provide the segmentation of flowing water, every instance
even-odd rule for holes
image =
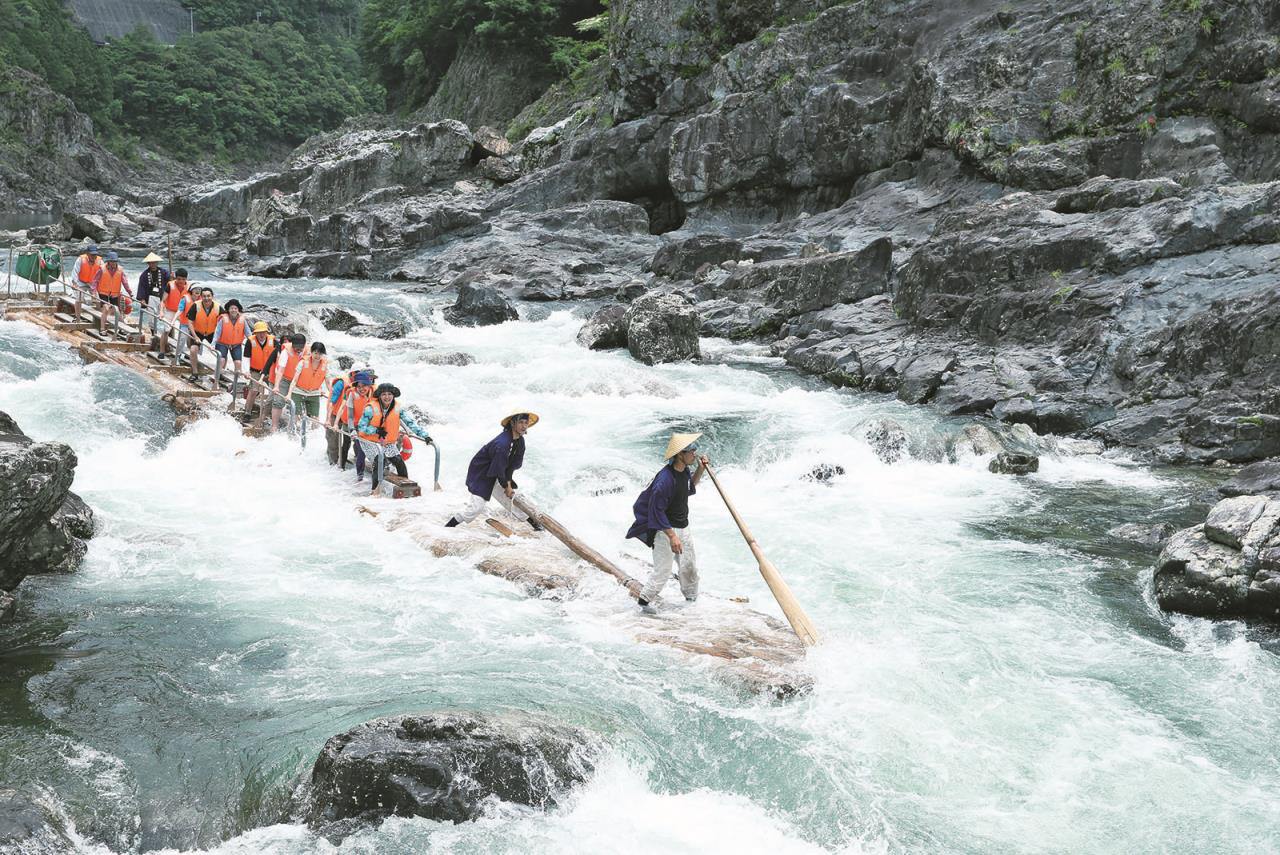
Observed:
[[[1280,658],[1242,626],[1161,615],[1151,599],[1149,554],[1119,546],[1105,531],[1122,521],[1194,521],[1210,484],[1199,474],[1147,468],[1119,457],[1045,455],[1038,476],[992,476],[977,459],[880,461],[856,431],[868,418],[894,417],[923,445],[956,425],[886,398],[836,390],[794,375],[757,347],[707,341],[704,364],[644,367],[621,353],[587,353],[572,342],[583,311],[525,305],[522,321],[474,330],[444,324],[439,300],[378,283],[261,281],[207,272],[221,294],[292,307],[338,301],[370,320],[406,317],[416,329],[404,343],[322,334],[329,347],[371,362],[429,414],[444,455],[443,483],[457,495],[468,458],[507,411],[532,408],[544,418],[531,432],[522,488],[594,546],[637,569],[640,548],[623,542],[631,499],[655,471],[670,430],[699,429],[730,493],[826,638],[808,657],[816,689],[786,703],[750,697],[681,653],[636,643],[619,626],[633,604],[600,573],[570,602],[535,601],[456,558],[439,559],[352,509],[361,491],[324,463],[320,441],[303,454],[289,439],[245,440],[232,420],[215,416],[174,437],[171,414],[145,382],[116,366],[88,366],[23,322],[0,322],[0,403],[33,437],[68,441],[80,455],[75,488],[96,510],[100,530],[77,574],[31,578],[23,585],[18,622],[0,634],[0,785],[36,786],[85,851],[350,852],[1260,852],[1280,850],[1280,750],[1272,724]],[[334,845],[281,818],[292,787],[329,736],[377,715],[444,708],[530,710],[601,733],[610,748],[593,779],[552,812],[497,806],[475,824],[395,819]],[[707,484],[691,502],[706,592],[749,596],[755,607],[778,614],[719,498]],[[841,464],[847,473],[826,484],[802,478],[817,463]],[[468,352],[468,367],[429,365],[423,352]],[[425,451],[409,465],[425,482]]]

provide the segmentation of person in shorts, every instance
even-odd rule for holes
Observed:
[[[302,333],[294,333],[282,348],[278,349],[271,357],[274,369],[271,373],[272,381],[271,413],[271,432],[278,430],[280,417],[288,403],[293,380],[304,357],[305,337]]]
[[[237,386],[242,369],[244,345],[248,337],[247,322],[242,313],[242,307],[239,301],[233,298],[227,301],[223,308],[224,312],[218,321],[213,337],[217,360],[215,371],[215,387],[220,382],[222,369],[229,357],[231,361]]]

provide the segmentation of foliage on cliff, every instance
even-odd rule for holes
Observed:
[[[53,90],[69,97],[80,111],[90,115],[99,124],[111,115],[114,94],[113,75],[106,58],[95,48],[87,32],[73,23],[59,0],[0,0],[0,69],[15,66],[39,75]]]
[[[373,77],[386,88],[389,108],[413,109],[426,103],[463,43],[473,37],[496,41],[539,45],[547,60],[560,74],[568,74],[579,64],[602,50],[591,28],[580,28],[574,24],[600,16],[607,5],[596,0],[371,0],[364,7],[361,24],[360,52]]]
[[[235,27],[185,37],[172,50],[156,43],[148,31],[140,29],[105,49],[116,74],[115,87],[122,106],[119,124],[146,143],[185,157],[213,156],[237,159],[264,153],[273,148],[292,147],[313,133],[335,127],[347,116],[381,108],[380,93],[360,75],[358,58],[349,42],[304,35],[288,23]]]

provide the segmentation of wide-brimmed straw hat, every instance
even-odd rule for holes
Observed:
[[[154,252],[150,252],[144,259],[144,263],[161,262],[163,259],[157,254]]]
[[[523,410],[511,414],[502,419],[500,423],[503,428],[508,427],[512,421],[519,416],[523,415],[528,417],[529,425],[531,427],[539,422],[539,417],[537,414],[527,410]]]
[[[669,460],[677,454],[686,449],[697,441],[703,435],[700,433],[677,433],[672,435],[668,445],[663,460]]]

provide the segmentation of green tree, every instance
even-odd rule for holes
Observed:
[[[109,122],[119,105],[114,98],[113,74],[108,64],[83,29],[75,25],[59,0],[0,0],[0,66],[17,66],[41,76],[53,90],[70,98],[79,110],[91,116],[100,125]]]

